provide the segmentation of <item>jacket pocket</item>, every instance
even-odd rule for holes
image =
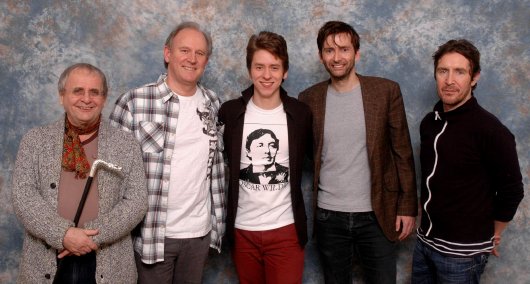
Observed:
[[[136,134],[138,141],[140,141],[142,152],[147,153],[158,153],[163,151],[164,145],[164,135],[165,137],[164,125],[163,123],[147,121],[140,121],[138,129]]]

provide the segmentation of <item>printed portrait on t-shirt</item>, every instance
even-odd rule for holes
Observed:
[[[270,110],[262,109],[254,105],[252,98],[248,103],[244,118],[241,140],[240,154],[238,207],[235,222],[235,228],[252,231],[260,231],[274,229],[294,222],[291,198],[289,146],[289,134],[287,122],[287,116],[282,105]]]
[[[245,148],[246,157],[250,160],[250,164],[246,167],[240,170],[240,180],[256,184],[273,184],[288,183],[289,168],[276,162],[276,157],[279,149],[280,141],[272,130],[260,128],[253,131],[248,135],[244,146]]]

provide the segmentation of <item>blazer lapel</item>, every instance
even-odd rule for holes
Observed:
[[[314,90],[314,93],[310,96],[314,96],[315,100],[315,106],[317,106],[313,108],[314,113],[313,114],[314,118],[313,122],[315,126],[313,128],[315,132],[314,135],[318,138],[317,145],[323,145],[324,123],[325,117],[326,101],[327,91],[329,83],[329,79],[318,84]]]
[[[363,104],[365,120],[366,134],[366,142],[369,160],[372,160],[375,144],[377,124],[377,118],[376,116],[378,104],[377,103],[377,94],[375,89],[369,84],[367,84],[366,80],[362,75],[357,74],[360,82]]]

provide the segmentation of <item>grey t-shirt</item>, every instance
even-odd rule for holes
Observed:
[[[366,133],[364,111],[360,84],[351,90],[340,94],[329,85],[327,93],[324,128],[324,137],[319,185],[320,191],[318,195],[318,207],[325,209],[343,212],[365,212],[372,211],[371,200],[371,185],[370,172],[366,142]]]

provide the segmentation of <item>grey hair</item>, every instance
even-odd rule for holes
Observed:
[[[108,86],[106,77],[104,73],[98,68],[88,63],[78,63],[71,65],[65,69],[62,73],[59,78],[58,85],[58,90],[60,94],[63,94],[65,90],[65,85],[71,72],[78,69],[82,69],[86,70],[90,72],[94,72],[101,78],[102,82],[102,90],[103,96],[107,97],[108,90]]]
[[[201,27],[198,23],[190,21],[186,21],[179,24],[174,28],[168,36],[164,45],[170,49],[171,49],[172,45],[172,41],[175,36],[181,31],[188,28],[191,29],[201,32],[205,38],[207,45],[207,52],[208,58],[212,53],[213,49],[213,45],[212,40],[210,33],[202,28]],[[167,70],[168,67],[168,63],[164,61],[164,65]]]

